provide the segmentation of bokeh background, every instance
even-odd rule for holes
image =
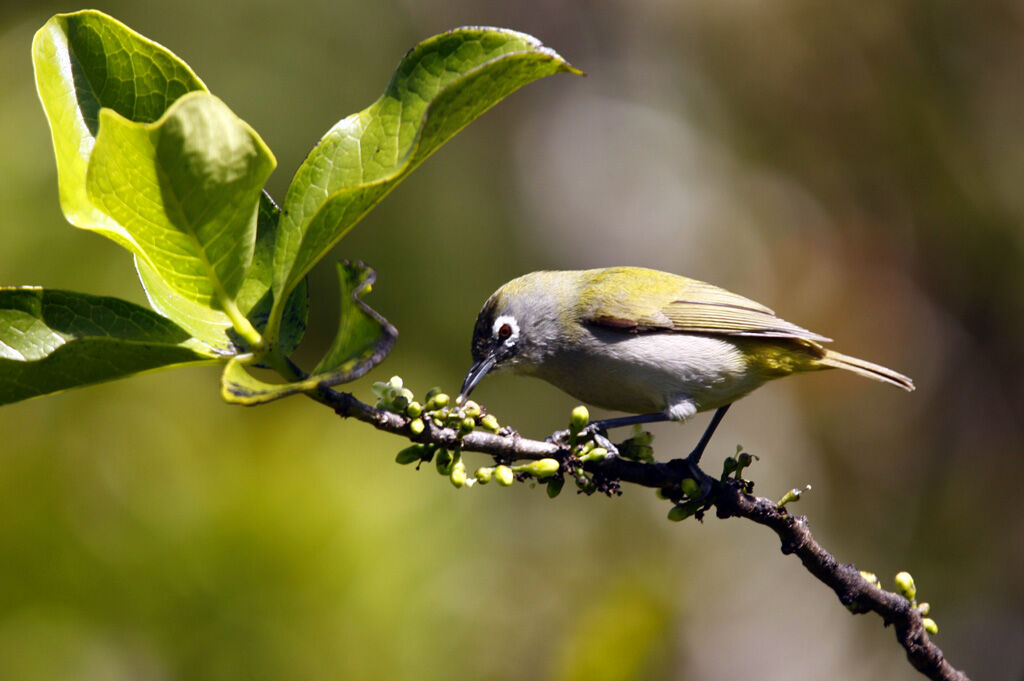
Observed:
[[[364,258],[380,273],[370,302],[402,331],[392,357],[353,390],[369,400],[369,381],[399,373],[419,393],[436,384],[455,391],[467,367],[471,326],[482,299],[513,275],[542,268],[643,264],[706,279],[766,302],[786,318],[840,340],[839,349],[900,369],[916,379],[919,391],[910,395],[836,371],[769,385],[732,409],[708,455],[721,460],[739,443],[762,458],[750,472],[766,496],[810,483],[814,490],[796,505],[835,556],[878,573],[888,586],[899,569],[911,570],[940,627],[937,644],[975,679],[1024,680],[1024,191],[1024,5],[1010,0],[946,3],[923,0],[868,0],[860,3],[629,0],[485,3],[476,0],[103,2],[97,6],[175,51],[268,142],[280,162],[268,188],[279,200],[304,154],[333,122],[375,100],[403,52],[420,39],[460,24],[501,25],[533,33],[590,75],[550,77],[519,92],[468,128],[404,183],[335,249],[339,258]],[[0,680],[407,679],[918,679],[877,617],[853,617],[764,530],[742,520],[667,523],[667,506],[647,490],[629,488],[621,498],[546,497],[540,488],[456,490],[435,474],[394,465],[401,442],[298,398],[255,409],[230,407],[219,400],[216,369],[193,367],[0,408]],[[32,34],[51,14],[77,6],[7,0],[0,11],[0,230],[0,283],[43,285],[144,300],[127,255],[110,242],[68,226],[60,216],[48,129],[34,91],[29,51]],[[477,394],[503,420],[536,437],[563,426],[573,402],[541,382],[495,376]],[[309,357],[328,343],[336,303],[330,266],[314,271]],[[663,459],[688,452],[706,421],[654,429]]]

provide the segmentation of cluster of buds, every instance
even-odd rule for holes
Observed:
[[[399,451],[396,457],[396,462],[403,465],[416,463],[418,469],[421,464],[433,462],[439,475],[448,477],[453,486],[459,488],[472,485],[475,481],[469,478],[460,450],[448,450],[437,445],[424,443],[425,444],[414,444]]]
[[[723,471],[720,479],[724,482],[728,477],[733,477],[738,480],[743,480],[742,475],[744,470],[751,465],[754,461],[760,458],[756,456],[744,451],[742,445],[737,445],[736,454],[725,459],[723,463]]]
[[[376,407],[397,413],[408,418],[410,432],[415,436],[422,434],[428,421],[439,428],[451,428],[457,431],[461,437],[479,427],[496,434],[501,429],[497,420],[492,414],[486,414],[480,405],[472,401],[467,401],[460,405],[455,405],[448,394],[436,387],[427,392],[423,403],[416,401],[414,393],[403,385],[403,380],[398,376],[394,376],[387,382],[375,382],[371,389],[378,398]]]
[[[589,409],[581,405],[574,408],[570,414],[569,429],[569,443],[571,454],[582,463],[604,459],[610,456],[608,449],[598,445],[593,437],[581,439],[581,435],[589,424],[590,420]]]
[[[422,403],[416,400],[413,392],[405,387],[402,378],[395,376],[388,381],[373,383],[372,390],[377,397],[376,407],[407,417],[410,433],[416,437],[425,431],[428,423],[438,428],[450,428],[455,430],[461,438],[479,427],[496,434],[501,428],[496,418],[472,400],[457,404],[439,388],[433,388],[427,392]],[[470,476],[460,448],[448,449],[432,443],[417,443],[398,451],[395,462],[405,465],[416,463],[417,467],[433,462],[438,473],[448,478],[455,488],[470,487],[476,484],[487,484],[493,480],[500,486],[509,487],[517,480],[534,479],[548,482],[550,495],[552,482],[563,479],[558,474],[561,468],[559,461],[553,458],[544,458],[517,466],[501,465],[480,467]]]
[[[915,582],[912,576],[906,571],[900,571],[895,577],[896,586],[900,594],[910,602],[912,607],[918,611],[922,618],[922,624],[925,630],[931,635],[936,635],[938,632],[937,622],[929,616],[930,612],[930,605],[927,601],[919,603],[916,599],[917,591]]]
[[[908,600],[913,608],[918,612],[922,619],[922,626],[928,634],[935,636],[938,632],[938,626],[935,620],[930,617],[930,605],[927,601],[919,603],[916,599],[917,591],[915,582],[911,574],[903,570],[894,577],[898,593]],[[876,574],[862,570],[860,574],[863,579],[876,588],[882,589],[880,581]]]
[[[565,472],[571,475],[579,491],[585,494],[591,494],[598,490],[598,486],[595,482],[593,474],[584,470],[583,465],[588,462],[606,459],[611,455],[607,448],[599,445],[594,438],[581,437],[590,422],[589,410],[584,405],[580,405],[571,410],[569,422],[569,436],[570,458],[566,461]],[[549,479],[547,486],[548,497],[554,498],[560,493],[564,485],[565,480],[564,475]]]

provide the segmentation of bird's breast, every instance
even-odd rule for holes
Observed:
[[[718,407],[737,399],[764,382],[751,372],[744,354],[735,344],[724,338],[676,333],[627,334],[601,329],[590,330],[585,338],[555,352],[533,372],[576,398],[593,405],[615,410],[636,413],[663,412],[685,400],[692,400],[698,411]]]

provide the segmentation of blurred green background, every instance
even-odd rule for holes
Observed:
[[[303,156],[332,123],[375,100],[403,52],[420,39],[460,24],[491,24],[531,32],[590,74],[586,79],[558,76],[531,85],[469,127],[410,178],[338,246],[337,257],[366,259],[380,274],[370,302],[402,331],[388,362],[352,388],[367,400],[369,382],[400,373],[420,393],[436,383],[455,391],[466,368],[472,322],[483,298],[510,277],[533,269],[627,264],[652,266],[706,279],[764,302],[792,321],[838,339],[838,349],[899,369],[918,381],[911,396],[837,371],[769,385],[732,409],[709,453],[720,460],[741,443],[762,458],[752,471],[759,492],[776,497],[793,485],[815,487],[796,507],[837,558],[877,572],[889,587],[897,570],[911,570],[941,629],[936,642],[975,679],[1024,680],[1024,342],[1024,8],[1011,0],[947,3],[918,0],[869,0],[859,3],[625,0],[496,3],[462,0],[180,2],[110,2],[97,6],[176,52],[267,141],[280,162],[268,188],[279,200]],[[0,680],[233,679],[918,679],[877,617],[852,617],[763,529],[741,520],[672,524],[651,491],[629,488],[617,499],[545,496],[540,488],[456,490],[432,472],[394,466],[399,442],[298,398],[246,410],[219,401],[216,369],[194,367],[0,408]],[[7,0],[0,11],[1,283],[42,285],[144,300],[127,254],[108,241],[68,226],[60,215],[49,132],[34,90],[29,52],[32,35],[51,15],[77,6]],[[505,422],[537,437],[564,425],[572,401],[541,382],[495,376],[477,394]],[[332,267],[314,271],[310,356],[329,342],[335,307]],[[706,421],[654,429],[663,459],[688,452]]]

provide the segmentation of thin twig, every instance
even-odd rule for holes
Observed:
[[[855,566],[841,563],[817,542],[811,534],[806,517],[791,514],[771,500],[745,493],[743,481],[729,478],[720,481],[709,477],[710,491],[705,500],[708,508],[714,507],[718,518],[745,518],[770,528],[780,537],[783,554],[795,554],[809,572],[835,592],[841,603],[854,613],[876,612],[886,625],[893,625],[898,642],[905,649],[908,660],[920,672],[934,681],[970,681],[965,673],[954,668],[924,630],[920,613],[902,596],[879,588],[865,580]],[[413,435],[408,426],[409,420],[400,415],[365,404],[351,395],[324,388],[311,397],[333,408],[339,415],[368,423],[376,428],[420,442],[488,454],[501,461],[534,460],[549,457],[564,461],[570,454],[566,448],[554,443],[523,438],[516,433],[496,434],[474,431],[460,438],[455,430],[428,425],[420,435]],[[610,480],[657,488],[677,488],[682,479],[691,475],[690,469],[677,463],[647,463],[618,458],[586,463],[585,469]]]

